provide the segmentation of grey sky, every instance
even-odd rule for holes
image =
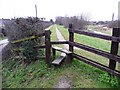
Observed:
[[[113,11],[115,14],[115,18],[117,18],[118,14],[118,1],[120,1],[120,0],[0,0],[0,18],[13,18],[14,16],[16,17],[20,17],[35,16],[35,4],[37,5],[38,11],[38,17],[45,17],[47,19],[53,18],[53,19],[57,16],[63,16],[68,15],[66,16],[80,15],[81,13],[89,17],[90,20],[110,20],[112,19],[112,15]]]

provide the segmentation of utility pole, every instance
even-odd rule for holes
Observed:
[[[120,0],[118,3],[118,20],[120,20]]]
[[[3,28],[3,17],[2,19],[2,30]]]
[[[112,15],[112,21],[114,21],[114,12]]]
[[[37,5],[35,5],[35,7],[36,17],[37,19]]]

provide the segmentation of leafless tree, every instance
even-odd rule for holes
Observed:
[[[88,23],[88,19],[82,15],[78,16],[74,16],[70,17],[65,16],[67,17],[59,17],[61,16],[57,17],[56,18],[56,24],[64,25],[64,26],[68,28],[69,24],[72,23],[74,28],[79,29],[86,29],[86,27],[85,27]]]
[[[116,21],[111,21],[108,23],[108,27],[112,28],[116,28],[119,27],[120,29],[120,20],[114,20]]]

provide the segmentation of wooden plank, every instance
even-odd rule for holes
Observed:
[[[109,53],[95,48],[91,47],[81,44],[74,42],[69,42],[69,44],[70,44],[77,47],[91,52],[105,57],[108,58],[112,59],[120,63],[120,56],[116,55],[113,55]]]
[[[41,33],[40,35],[32,36],[24,38],[17,40],[11,41],[12,44],[18,43],[29,40],[35,39],[45,35],[45,33]]]
[[[111,74],[118,76],[120,76],[120,71],[117,70],[113,70],[106,66],[97,62],[93,61],[92,60],[82,56],[76,54],[72,54],[73,57],[79,59],[79,60],[84,62],[95,67],[108,72]]]
[[[88,32],[84,30],[73,30],[70,32],[78,33],[76,34],[81,34],[93,37],[100,38],[106,40],[108,40],[116,42],[120,42],[120,37],[116,37],[105,35],[98,34],[90,32]],[[119,29],[120,31],[120,28]]]
[[[11,41],[12,44],[19,43],[24,41],[31,40],[37,38],[34,36],[30,36],[32,37],[29,37],[17,40]]]
[[[37,56],[37,59],[45,59],[47,57],[43,56]]]
[[[66,58],[64,57],[66,56],[62,55],[56,59],[51,63],[53,64],[60,65],[60,63]]]
[[[36,48],[45,48],[47,46],[43,45],[45,46],[36,45],[36,46],[33,47]]]
[[[68,41],[52,41],[51,44],[68,44]]]
[[[111,48],[110,54],[111,53],[113,55],[117,55],[119,46],[119,43],[117,42],[112,41]],[[114,59],[110,59],[109,62],[109,68],[115,70],[116,66],[116,61]],[[112,36],[116,37],[120,37],[120,30],[117,28],[113,28],[113,31]],[[119,60],[120,62],[120,59]]]
[[[61,52],[68,54],[69,54],[73,53],[69,51],[56,46],[55,46],[51,48]]]

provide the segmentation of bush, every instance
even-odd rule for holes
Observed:
[[[118,82],[117,77],[113,76],[109,76],[109,74],[105,73],[106,74],[101,74],[99,77],[99,81],[102,82],[107,83],[111,86],[114,87],[118,87]]]
[[[19,18],[13,19],[6,23],[4,23],[5,25],[5,29],[7,33],[8,40],[11,42],[15,40],[17,40],[21,39],[35,35],[38,35],[44,32],[44,27],[45,29],[44,25],[43,21],[42,21],[38,18],[29,17],[27,18]],[[12,49],[16,48],[18,48],[16,49],[21,48],[22,44],[24,46],[22,42],[14,44],[8,44],[10,45],[8,49],[11,51]],[[39,38],[35,40],[34,41],[34,45],[40,44],[44,43],[42,39],[44,38]],[[3,54],[2,52],[3,57],[7,54],[9,55],[7,51],[9,50],[3,49]],[[27,48],[33,50],[33,52],[38,52],[36,51],[35,51],[31,48],[33,47],[29,47],[28,48],[27,46],[23,48]],[[25,55],[25,51],[21,51],[24,52],[24,56]],[[16,55],[16,52],[12,52],[15,53]],[[28,57],[27,55],[26,57]]]
[[[56,17],[56,24],[64,25],[64,26],[68,28],[70,26],[68,25],[72,23],[73,24],[73,28],[78,29],[86,29],[86,24],[87,26],[88,22],[87,18],[82,15],[80,16],[66,17]]]
[[[13,19],[8,23],[5,24],[5,29],[7,30],[8,36],[9,41],[12,41],[20,39],[34,35],[38,35],[43,32],[43,26],[42,22],[38,19],[30,17],[26,18],[21,18]]]
[[[36,49],[34,48],[35,44],[33,39],[32,41],[30,40],[28,41],[26,41],[22,43],[21,51],[23,55],[24,56],[28,59],[26,60],[33,61],[31,60],[36,60],[37,59],[36,55],[37,57],[38,53]]]

